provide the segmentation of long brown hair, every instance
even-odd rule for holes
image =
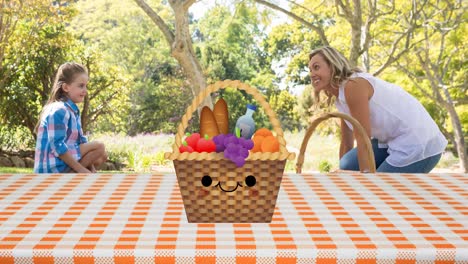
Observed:
[[[334,48],[329,46],[325,46],[314,50],[309,54],[309,61],[316,55],[321,55],[322,57],[331,69],[331,83],[332,87],[338,89],[340,84],[348,79],[354,73],[358,72],[362,72],[362,70],[356,67],[353,68],[348,61],[345,56]],[[330,106],[332,96],[330,92],[324,91],[328,98],[327,103]],[[317,103],[320,101],[320,97],[319,92],[314,92],[314,96]]]
[[[50,104],[54,102],[61,101],[66,101],[68,97],[67,93],[62,88],[63,84],[71,84],[75,79],[77,74],[87,73],[86,67],[78,63],[72,62],[66,62],[59,67],[57,71],[49,98],[42,110],[35,128],[35,132],[37,133],[38,128],[41,122],[42,117],[45,107]]]

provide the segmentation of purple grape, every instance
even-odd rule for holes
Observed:
[[[241,145],[248,150],[252,149],[254,145],[253,141],[250,139],[246,139],[240,138],[240,140],[239,140]]]
[[[219,153],[223,152],[225,149],[224,145],[216,144],[215,142],[216,146],[216,152]]]
[[[214,137],[213,136],[213,140],[216,146],[216,152],[219,153],[224,151],[225,147],[224,142],[225,136],[224,134],[220,134]]]
[[[232,135],[232,136],[227,137],[224,142],[225,146],[229,145],[231,143],[235,144],[239,144],[239,138],[235,137],[237,136]]]
[[[236,144],[232,143],[229,143],[226,147],[225,151],[227,151],[233,154],[234,154],[238,155],[239,153],[240,146]]]
[[[236,157],[232,160],[236,165],[238,167],[242,167],[245,163],[246,162],[244,158],[240,157]]]
[[[244,158],[244,159],[248,157],[249,153],[249,150],[245,148],[240,148],[239,152],[240,156],[240,157]]]
[[[249,154],[249,150],[253,148],[253,141],[242,138],[238,138],[231,133],[227,134],[220,134],[214,137],[213,140],[216,145],[216,152],[224,152],[224,157],[232,161],[237,167],[241,167],[245,164],[245,160]]]

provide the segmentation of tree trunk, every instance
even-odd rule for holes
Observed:
[[[442,104],[447,111],[450,117],[451,122],[453,129],[454,137],[456,148],[460,161],[460,167],[463,172],[466,173],[468,172],[468,163],[467,158],[466,145],[459,117],[455,110],[455,108],[450,95],[447,89],[443,87],[444,94],[447,99]]]
[[[170,2],[175,14],[175,38],[171,47],[171,55],[179,62],[191,84],[193,96],[196,96],[207,86],[205,77],[201,66],[195,54],[189,29],[188,12],[188,8],[185,8],[184,3],[186,1],[178,1],[172,0]],[[213,105],[210,96],[207,96],[199,109],[203,106],[208,106],[212,109]]]
[[[196,96],[207,86],[206,80],[201,66],[194,52],[189,28],[188,9],[196,0],[170,0],[169,3],[174,12],[175,18],[175,29],[174,33],[165,23],[163,19],[143,0],[134,0],[153,21],[163,33],[171,49],[172,56],[178,61],[190,83],[193,95]],[[198,114],[203,106],[208,106],[212,108],[213,104],[210,96],[207,96],[199,108]]]

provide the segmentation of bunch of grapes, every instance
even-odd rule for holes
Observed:
[[[253,141],[249,139],[241,138],[243,137],[238,137],[233,134],[229,133],[230,134],[220,134],[212,138],[216,145],[216,152],[224,152],[224,157],[234,162],[237,167],[242,167],[246,161],[245,161],[249,154],[249,150],[253,148]]]

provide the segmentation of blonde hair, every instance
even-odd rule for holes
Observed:
[[[320,55],[324,59],[331,69],[331,83],[332,87],[338,89],[340,84],[345,81],[349,79],[352,74],[358,72],[362,72],[362,70],[356,67],[352,67],[349,62],[344,55],[332,47],[328,46],[326,46],[313,50],[309,55],[309,63],[313,56]],[[330,106],[332,96],[329,91],[324,91],[328,98],[327,103]],[[320,97],[319,92],[314,92],[314,96],[317,103],[320,101]]]
[[[67,93],[62,89],[63,84],[71,84],[75,79],[77,74],[88,74],[86,67],[78,63],[72,62],[66,62],[59,67],[57,71],[49,98],[42,110],[35,128],[35,132],[37,133],[37,130],[40,124],[45,106],[46,106],[54,102],[61,101],[65,102],[68,98]]]

